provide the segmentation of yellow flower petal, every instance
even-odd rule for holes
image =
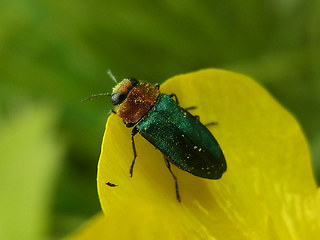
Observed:
[[[90,221],[86,222],[84,227],[75,233],[70,236],[65,238],[65,239],[76,240],[88,240],[88,239],[92,240],[105,239],[105,236],[107,236],[106,227],[107,222],[104,214],[100,213],[93,217]]]
[[[248,77],[242,75],[220,70],[210,69],[174,77],[163,84],[160,89],[165,93],[176,93],[182,107],[198,106],[192,113],[199,116],[203,123],[218,121],[218,125],[209,127],[218,141],[225,155],[228,167],[227,171],[220,180],[211,180],[199,178],[172,166],[174,172],[178,179],[182,202],[180,204],[176,199],[173,179],[166,167],[161,153],[153,146],[139,135],[135,137],[137,156],[133,178],[129,178],[129,169],[133,156],[130,137],[131,129],[127,129],[116,115],[111,115],[108,120],[98,168],[98,190],[102,208],[107,217],[106,232],[108,239],[119,239],[119,236],[128,239],[172,239],[315,239],[320,233],[319,208],[319,195],[312,174],[309,150],[304,136],[296,120],[260,86]],[[115,183],[116,187],[107,187],[106,182]]]

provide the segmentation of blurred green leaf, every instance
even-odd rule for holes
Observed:
[[[43,239],[48,233],[50,211],[56,178],[62,162],[63,152],[63,141],[57,137],[56,131],[57,115],[53,109],[46,105],[41,106],[29,105],[25,104],[23,110],[16,111],[16,109],[11,109],[11,116],[5,118],[1,117],[0,134],[0,151],[1,155],[0,166],[0,190],[1,194],[0,203],[0,239],[24,239],[28,240]]]

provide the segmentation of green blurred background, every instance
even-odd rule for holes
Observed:
[[[122,1],[72,0],[67,1],[19,0],[0,0],[0,149],[1,153],[0,170],[1,191],[0,204],[0,239],[53,239],[60,238],[73,231],[93,215],[100,210],[96,189],[96,169],[106,119],[111,106],[108,99],[103,98],[89,103],[82,103],[81,99],[95,93],[110,91],[113,83],[106,74],[107,69],[111,69],[117,78],[133,77],[159,83],[175,75],[210,67],[221,68],[243,73],[253,77],[269,90],[300,122],[310,143],[317,178],[320,180],[320,26],[320,0],[231,0],[227,1],[207,0]]]

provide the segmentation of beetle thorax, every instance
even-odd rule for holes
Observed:
[[[158,97],[159,93],[159,89],[155,85],[148,83],[139,82],[139,84],[131,89],[128,93],[126,99],[122,103],[115,107],[116,114],[121,118],[127,123],[135,123],[139,121],[154,105]]]

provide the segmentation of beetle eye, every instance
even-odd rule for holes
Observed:
[[[111,95],[111,101],[113,105],[118,105],[122,103],[126,98],[126,94],[119,93],[115,93]]]
[[[132,85],[132,87],[134,87],[139,84],[139,81],[134,78],[129,78],[129,80]]]

